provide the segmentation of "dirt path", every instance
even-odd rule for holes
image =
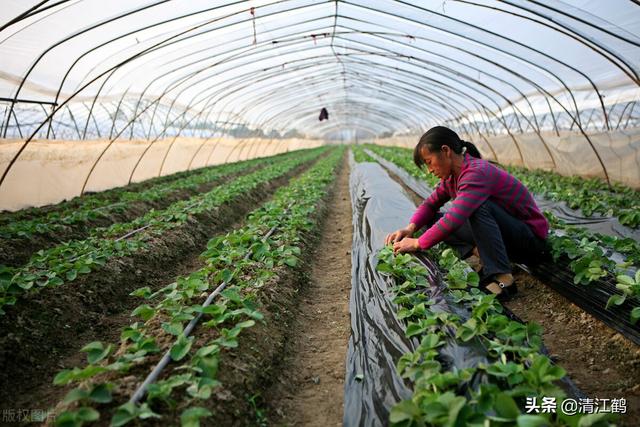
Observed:
[[[349,310],[349,296],[351,284],[351,250],[352,238],[351,209],[349,193],[349,168],[346,156],[339,175],[314,261],[308,287],[301,289],[300,303],[291,328],[292,336],[287,343],[281,376],[264,396],[273,425],[298,426],[341,426],[343,418],[343,395],[347,346],[350,329]]]

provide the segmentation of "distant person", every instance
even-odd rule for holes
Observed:
[[[319,121],[327,120],[329,119],[329,115],[327,109],[323,107],[320,112],[319,119]]]
[[[421,137],[414,150],[414,162],[421,169],[425,164],[430,172],[441,179],[432,193],[418,208],[411,218],[408,226],[387,235],[384,244],[393,244],[394,253],[411,252],[428,249],[443,241],[455,249],[463,260],[474,254],[481,259],[481,288],[486,292],[496,294],[500,300],[506,300],[518,291],[512,273],[510,261],[532,265],[544,260],[548,255],[546,240],[549,228],[548,222],[537,206],[528,189],[517,179],[502,169],[483,159],[474,144],[461,140],[455,132],[445,127],[438,126],[432,128]],[[449,200],[453,200],[451,206],[444,214],[438,210]],[[426,231],[418,238],[412,238],[413,233],[426,226]]]

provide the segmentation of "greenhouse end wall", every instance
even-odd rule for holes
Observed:
[[[8,173],[0,191],[0,209],[13,211],[29,207],[37,207],[60,202],[80,195],[86,180],[85,192],[96,192],[127,185],[131,176],[131,182],[140,182],[151,178],[223,163],[273,155],[294,150],[317,147],[323,144],[322,140],[289,139],[277,140],[255,139],[229,139],[169,138],[151,143],[146,140],[131,140],[117,141],[107,148],[110,140],[35,140],[28,144]],[[4,171],[13,157],[25,142],[21,140],[0,140],[0,170]]]
[[[471,141],[477,145],[483,157],[508,165],[518,165],[533,169],[551,170],[562,175],[606,178],[599,160],[584,136],[578,132],[566,132],[554,133],[536,133],[493,136],[486,139],[479,138],[478,135],[464,135],[464,139]],[[592,133],[587,136],[600,156],[611,181],[619,182],[636,189],[640,189],[640,127],[623,131]],[[413,148],[421,135],[379,139],[372,141],[377,144]],[[496,159],[495,153],[499,153]]]

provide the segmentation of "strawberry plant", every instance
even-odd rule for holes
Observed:
[[[380,251],[378,269],[392,276],[397,285],[394,301],[399,307],[398,316],[407,322],[405,336],[420,341],[415,351],[404,354],[397,363],[398,372],[413,384],[413,396],[396,404],[390,412],[390,424],[401,426],[419,426],[486,425],[493,424],[549,426],[578,425],[581,415],[569,417],[560,413],[526,414],[525,399],[535,397],[552,397],[561,402],[567,395],[554,383],[565,376],[565,371],[541,354],[541,327],[534,323],[524,324],[511,320],[503,314],[502,308],[493,295],[486,295],[477,288],[477,278],[466,264],[455,257],[451,249],[430,251],[431,257],[437,258],[446,280],[447,290],[452,302],[466,308],[466,316],[445,312],[440,305],[436,311],[429,308],[436,303],[430,296],[434,272],[428,270],[409,255],[394,256],[392,249],[388,246]],[[468,346],[485,349],[487,361],[462,369],[452,368],[450,363],[443,363],[439,349],[446,345]],[[591,417],[592,425],[607,426],[612,418],[611,414],[601,413],[595,421],[590,414],[582,418]],[[461,282],[466,272],[466,287]]]
[[[325,150],[314,150],[301,155],[298,153],[284,157],[278,162],[261,170],[240,177],[223,186],[216,187],[207,193],[197,195],[187,200],[178,201],[162,211],[152,211],[128,223],[115,224],[106,229],[100,228],[94,230],[89,238],[84,240],[67,242],[47,250],[42,250],[36,253],[25,266],[18,268],[3,267],[3,278],[0,282],[0,303],[7,305],[14,304],[16,298],[26,292],[49,286],[59,286],[74,280],[81,274],[88,274],[112,258],[128,256],[146,247],[149,239],[184,224],[189,217],[215,208],[234,199],[264,183],[285,175],[296,167],[319,156]],[[141,229],[145,230],[125,239],[118,239],[118,237]]]
[[[118,353],[111,353],[107,344],[92,343],[84,347],[90,357],[86,366],[60,372],[54,381],[59,384],[78,383],[76,394],[82,398],[64,404],[66,410],[57,416],[57,424],[71,418],[80,425],[111,415],[111,426],[120,426],[134,421],[161,417],[165,403],[174,408],[180,401],[182,423],[187,426],[213,414],[203,406],[221,384],[218,378],[222,353],[239,345],[243,331],[264,320],[256,301],[256,295],[267,281],[274,280],[282,269],[296,268],[304,241],[303,235],[313,230],[320,218],[315,213],[318,202],[326,195],[343,150],[335,150],[307,172],[276,192],[272,200],[250,214],[244,227],[211,239],[202,255],[204,267],[154,292],[148,287],[136,290],[131,294],[145,300],[131,315],[140,319],[123,330]],[[131,374],[133,367],[149,367],[148,357],[168,349],[176,368],[148,387],[145,401],[140,404],[123,403],[107,413],[101,412],[99,403],[86,398],[89,389],[104,387],[111,391],[111,401],[118,403],[128,400],[129,396],[120,394],[119,379]],[[196,348],[194,338],[185,336],[184,326],[200,312],[204,316],[200,327],[208,330],[208,341]],[[228,286],[210,306],[202,307],[203,296],[225,281]],[[267,239],[262,238],[270,228],[276,226],[276,231]]]

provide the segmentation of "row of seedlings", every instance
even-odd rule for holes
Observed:
[[[619,183],[612,183],[610,188],[603,180],[596,178],[584,178],[577,176],[563,176],[556,173],[540,170],[529,170],[522,167],[509,166],[505,168],[520,180],[535,193],[539,194],[547,199],[565,202],[571,209],[580,209],[586,217],[595,214],[617,217],[620,223],[632,228],[638,228],[640,224],[640,192]]]
[[[308,252],[310,236],[317,228],[322,217],[320,206],[327,195],[344,150],[335,150],[304,174],[276,192],[272,200],[250,214],[246,226],[210,240],[202,256],[206,266],[155,292],[145,287],[132,293],[146,301],[131,313],[140,319],[122,330],[120,346],[98,342],[89,343],[81,350],[88,354],[86,366],[62,371],[53,380],[58,385],[76,384],[57,407],[56,424],[80,426],[87,422],[110,419],[110,426],[122,426],[138,418],[147,421],[156,420],[160,426],[179,422],[186,426],[198,425],[198,419],[214,415],[207,406],[214,405],[225,369],[226,352],[238,347],[244,331],[265,320],[260,303],[260,294],[271,285],[278,292],[277,286],[291,271],[299,269],[303,251]],[[156,382],[146,383],[142,381],[161,358],[161,352],[166,352],[171,362]],[[201,321],[190,337],[187,324],[200,316]],[[255,369],[267,369],[264,365]]]
[[[185,224],[189,218],[200,213],[213,210],[235,199],[265,183],[286,175],[296,168],[319,157],[327,149],[316,149],[301,153],[292,153],[281,157],[271,165],[216,187],[206,193],[196,195],[187,200],[178,201],[164,210],[152,211],[130,222],[114,224],[107,228],[96,228],[87,239],[66,242],[49,249],[39,251],[33,255],[27,264],[17,268],[0,265],[0,315],[5,314],[3,307],[14,304],[19,297],[27,292],[35,292],[39,289],[50,286],[59,286],[75,280],[79,275],[87,274],[105,264],[108,259],[128,256],[147,247],[149,241],[160,236],[167,231]]]
[[[354,145],[350,148],[353,153],[355,163],[371,162],[375,162],[375,161],[370,155],[366,153],[365,149],[360,145]]]
[[[478,289],[479,276],[467,264],[457,258],[451,249],[440,250],[435,248],[429,251],[429,258],[439,260],[439,268],[434,264],[429,269],[410,254],[394,256],[392,249],[387,247],[380,251],[378,269],[394,278],[396,284],[394,301],[399,308],[397,315],[408,323],[404,335],[418,343],[415,350],[405,354],[398,360],[397,371],[414,385],[412,397],[395,404],[390,413],[391,424],[401,426],[459,426],[516,425],[521,427],[564,426],[609,426],[617,415],[611,413],[582,414],[576,411],[577,400],[568,397],[558,383],[566,374],[562,368],[555,365],[542,352],[541,327],[534,323],[524,324],[508,317],[494,295],[487,295]],[[443,275],[446,286],[444,296],[436,290]],[[446,309],[447,306],[458,306],[457,310]],[[615,402],[619,407],[625,402]]]

